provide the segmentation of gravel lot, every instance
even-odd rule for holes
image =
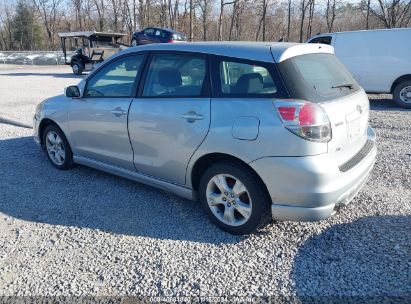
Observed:
[[[347,296],[350,300],[382,302],[383,296],[398,297],[387,301],[404,302],[411,300],[411,186],[411,111],[401,110],[384,96],[371,96],[371,125],[377,130],[379,153],[375,168],[369,181],[354,201],[333,218],[317,223],[273,222],[251,236],[237,237],[222,232],[209,222],[197,204],[159,190],[80,166],[68,171],[59,171],[53,168],[31,138],[32,130],[23,126],[30,125],[36,104],[48,96],[62,93],[65,86],[77,83],[80,77],[72,76],[69,67],[24,67],[0,65],[0,296],[18,295],[23,296],[137,296],[148,301],[190,300],[219,301],[230,296],[243,301],[260,298],[264,301],[282,296],[291,297],[297,301],[308,302]]]

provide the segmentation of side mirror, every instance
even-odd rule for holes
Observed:
[[[80,98],[80,91],[78,87],[79,86],[70,86],[65,89],[65,93],[66,97],[75,98]]]

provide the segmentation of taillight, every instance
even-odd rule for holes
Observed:
[[[285,101],[274,101],[274,105],[285,128],[297,135],[308,140],[318,142],[326,142],[330,141],[332,137],[331,126],[329,119],[323,108],[316,104],[306,101]]]
[[[167,42],[169,43],[173,43],[176,42],[172,39],[171,39]]]

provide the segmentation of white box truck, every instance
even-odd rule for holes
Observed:
[[[393,94],[394,101],[400,106],[406,108],[411,108],[411,28],[403,28],[399,29],[363,30],[358,31],[327,33],[317,35],[306,42],[311,43],[320,43],[333,46],[335,50],[335,54],[348,69],[357,81],[364,89],[367,93],[388,93]]]

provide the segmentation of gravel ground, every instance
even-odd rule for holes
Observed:
[[[0,296],[136,296],[149,301],[195,300],[220,301],[227,297],[243,301],[259,298],[266,301],[284,296],[297,301],[305,302],[334,299],[338,296],[368,302],[394,296],[388,302],[411,301],[411,216],[411,112],[397,108],[386,96],[370,96],[372,108],[370,122],[377,132],[379,153],[375,168],[369,181],[350,205],[331,219],[315,223],[273,222],[252,235],[240,237],[223,233],[209,222],[197,204],[156,189],[80,166],[68,171],[59,171],[53,168],[31,138],[32,130],[9,123],[30,124],[36,104],[46,97],[61,93],[64,87],[78,82],[80,78],[72,76],[68,67],[6,67],[0,66]]]

